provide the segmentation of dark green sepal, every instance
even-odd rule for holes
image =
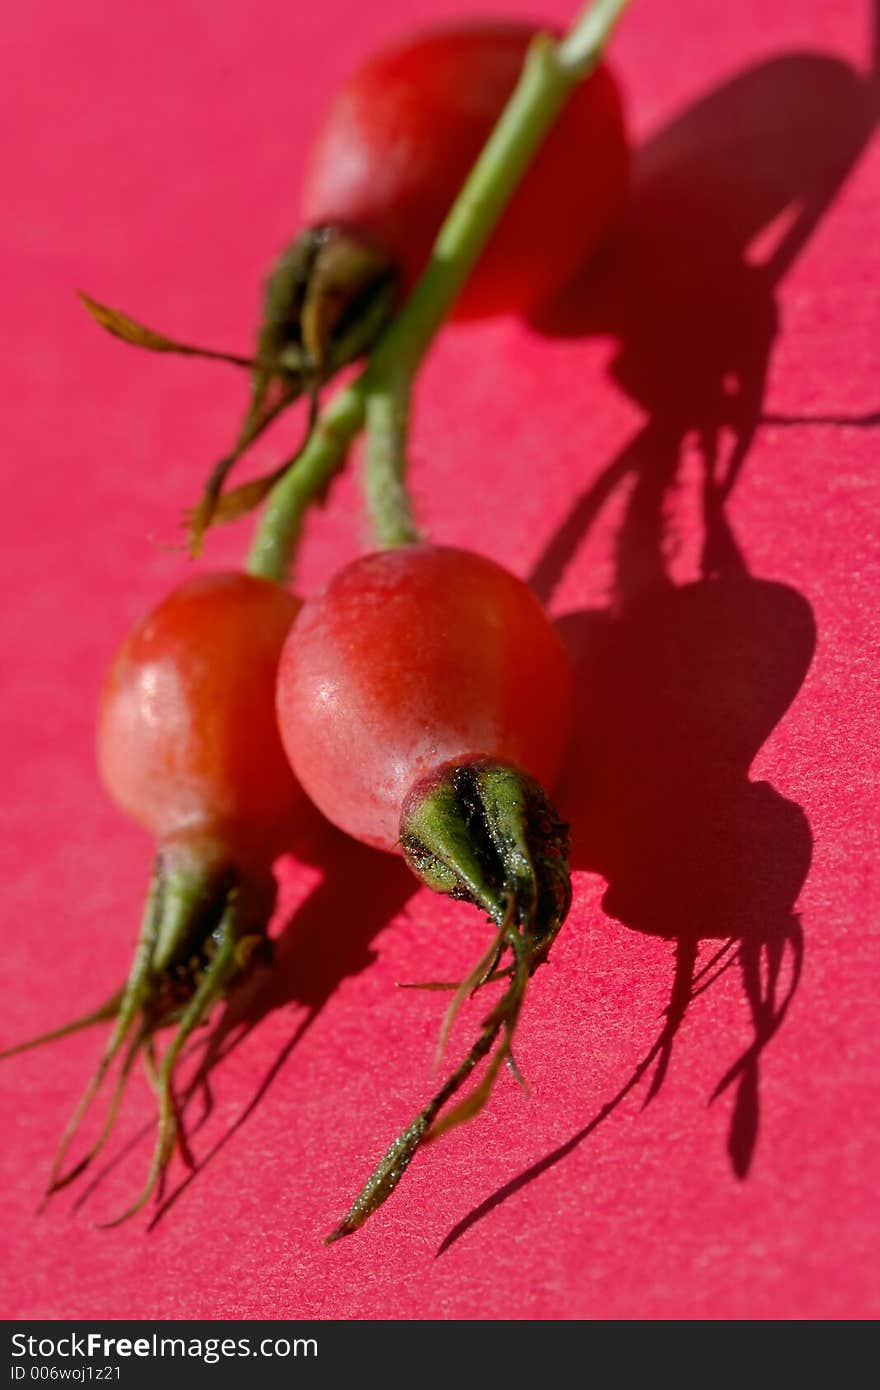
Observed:
[[[500,925],[509,901],[516,900],[517,922],[530,949],[544,942],[548,947],[567,914],[571,899],[568,830],[537,781],[513,766],[488,759],[475,759],[443,765],[418,782],[406,797],[401,817],[400,842],[406,861],[422,882],[436,891],[475,903]]]
[[[405,859],[420,880],[435,891],[476,904],[497,924],[496,938],[468,976],[458,985],[442,1025],[438,1055],[442,1052],[452,1023],[463,1001],[494,982],[505,980],[505,988],[481,1022],[478,1037],[414,1121],[393,1142],[342,1220],[326,1240],[329,1244],[357,1231],[393,1192],[418,1149],[451,1128],[473,1119],[488,1101],[502,1065],[508,1063],[521,1085],[523,1080],[512,1060],[511,1046],[531,975],[545,959],[571,904],[568,831],[537,781],[512,766],[485,758],[472,758],[439,766],[412,788],[403,805],[399,839]],[[482,1065],[482,1076],[455,1104],[451,1104]]]
[[[133,1215],[147,1201],[171,1158],[179,1128],[173,1089],[175,1068],[189,1037],[248,967],[256,947],[267,940],[266,929],[275,895],[272,875],[249,852],[238,858],[223,827],[191,828],[164,841],[157,855],[138,941],[126,983],[104,1006],[77,1022],[36,1041],[46,1041],[107,1017],[115,1022],[97,1066],[63,1134],[49,1177],[44,1201],[79,1177],[98,1155],[111,1135],[129,1075],[137,1058],[142,1058],[150,1075],[158,1101],[157,1139],[147,1181],[138,1198],[111,1226]],[[67,1154],[85,1116],[115,1063],[117,1074],[98,1136],[80,1159],[65,1169]],[[160,1058],[154,1043],[160,1029],[173,1024],[174,1034]]]
[[[398,275],[387,255],[361,235],[336,225],[307,228],[284,250],[267,278],[264,294],[263,315],[258,341],[258,360],[279,375],[322,380],[371,350],[389,318],[397,295]]]

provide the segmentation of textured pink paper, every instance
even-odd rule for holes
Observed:
[[[131,1198],[148,1164],[150,1097],[138,1076],[97,1186],[80,1185],[35,1216],[51,1153],[100,1043],[89,1033],[0,1066],[7,1138],[2,1156],[3,1314],[24,1317],[836,1318],[877,1316],[877,932],[877,263],[880,164],[869,140],[880,84],[871,67],[871,6],[856,0],[705,7],[699,0],[635,1],[613,48],[640,153],[628,222],[593,272],[530,326],[511,319],[447,331],[419,386],[412,454],[418,513],[431,537],[484,550],[537,583],[579,662],[578,732],[563,798],[576,835],[576,903],[548,968],[537,974],[516,1050],[531,1096],[503,1078],[487,1112],[419,1157],[393,1200],[358,1237],[325,1250],[320,1243],[386,1144],[427,1097],[442,999],[394,990],[395,981],[456,976],[485,949],[478,916],[415,891],[402,864],[326,834],[283,870],[284,929],[277,970],[240,1007],[249,1031],[211,1074],[212,1108],[190,1138],[200,1171],[172,1167],[163,1213],[108,1233],[92,1228]],[[152,849],[107,801],[93,768],[92,717],[103,671],[126,626],[187,572],[176,523],[206,467],[231,442],[246,393],[233,368],[141,355],[99,334],[73,298],[80,287],[172,333],[243,351],[252,339],[261,272],[296,226],[297,180],[320,106],[362,53],[414,25],[468,13],[466,0],[247,6],[192,0],[154,7],[37,0],[4,16],[3,435],[2,903],[6,989],[0,1044],[20,1039],[99,1003],[126,970]],[[356,481],[348,476],[309,524],[299,582],[309,591],[364,543]],[[244,525],[212,538],[204,564],[235,564],[248,536]],[[292,420],[255,452],[255,464],[276,459],[299,429]],[[481,12],[533,15],[542,5],[482,0]],[[543,17],[562,24],[571,6],[544,0]]]

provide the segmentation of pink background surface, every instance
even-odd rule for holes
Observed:
[[[386,1144],[426,1099],[442,1000],[394,990],[395,980],[455,976],[484,949],[477,915],[417,892],[401,864],[327,834],[283,870],[284,930],[274,980],[258,982],[241,1012],[251,1027],[211,1075],[214,1108],[191,1138],[199,1172],[173,1166],[160,1219],[97,1232],[139,1186],[149,1154],[147,1088],[136,1079],[110,1157],[126,1157],[34,1216],[54,1145],[99,1047],[89,1034],[0,1066],[6,1134],[2,1158],[3,1314],[22,1317],[683,1318],[877,1316],[877,579],[876,410],[878,150],[868,139],[878,102],[868,3],[789,0],[721,7],[636,0],[613,49],[641,154],[629,221],[599,267],[535,325],[503,320],[447,331],[423,374],[415,421],[413,480],[423,524],[433,538],[482,549],[538,583],[579,658],[578,736],[563,798],[576,830],[576,903],[549,966],[536,977],[517,1048],[531,1098],[503,1079],[485,1115],[417,1159],[400,1191],[361,1235],[326,1250],[320,1243]],[[92,760],[93,709],[106,663],[126,627],[187,571],[175,522],[236,427],[245,389],[231,368],[140,355],[100,335],[73,299],[78,286],[171,332],[245,351],[254,329],[260,273],[294,229],[301,160],[322,103],[362,53],[416,23],[468,13],[466,0],[250,5],[184,0],[144,7],[37,0],[4,16],[4,454],[2,670],[4,1040],[15,1041],[98,1003],[124,973],[136,930],[151,846],[105,799]],[[299,584],[311,590],[364,542],[355,479],[347,476],[309,526]],[[566,19],[569,4],[482,0],[481,11]],[[213,538],[208,563],[235,563],[247,540],[244,526]],[[297,433],[291,419],[254,456],[265,464]]]

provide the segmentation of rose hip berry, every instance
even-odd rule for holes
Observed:
[[[520,22],[484,21],[453,27],[405,40],[367,61],[337,92],[318,131],[304,181],[301,206],[304,220],[314,227],[340,227],[385,250],[406,291],[423,270],[437,232],[516,84],[535,30]],[[598,246],[620,212],[628,183],[629,155],[619,90],[609,67],[603,63],[574,91],[531,164],[457,304],[456,314],[467,317],[528,310],[564,283]]]
[[[208,526],[238,518],[258,505],[298,459],[296,454],[267,473],[231,489],[225,483],[240,458],[279,415],[304,394],[310,399],[306,440],[316,424],[319,389],[343,367],[373,351],[397,307],[426,268],[436,236],[516,87],[537,31],[518,21],[481,21],[406,39],[369,60],[340,87],[316,135],[300,198],[304,228],[284,250],[267,277],[255,356],[245,357],[180,342],[84,295],[82,302],[104,328],[125,341],[150,350],[225,361],[251,370],[251,399],[235,442],[211,471],[199,503],[186,514],[191,548],[197,554]],[[600,61],[569,93],[450,310],[453,318],[529,312],[562,286],[599,245],[618,218],[627,190],[630,158],[620,95],[610,68]],[[468,209],[471,222],[481,221],[480,198]]]
[[[546,786],[555,784],[566,746],[571,714],[571,680],[568,659],[558,635],[528,587],[493,561],[475,553],[441,546],[415,545],[364,556],[340,571],[323,593],[305,603],[283,651],[278,672],[278,715],[282,738],[299,781],[329,820],[354,837],[379,848],[393,849],[399,841],[401,806],[411,786],[441,763],[470,756],[488,756],[516,765]]]
[[[47,1196],[75,1179],[94,1158],[109,1136],[124,1084],[136,1058],[143,1055],[158,1096],[158,1137],[147,1181],[139,1199],[117,1220],[122,1221],[143,1206],[171,1155],[178,1125],[172,1089],[175,1066],[188,1037],[246,966],[255,948],[266,944],[266,927],[275,896],[270,866],[299,826],[308,803],[284,755],[273,712],[278,657],[300,601],[276,584],[241,573],[213,573],[186,581],[129,632],[112,664],[100,704],[97,735],[99,767],[107,789],[123,809],[157,838],[158,850],[144,919],[128,980],[102,1010],[34,1042],[45,1041],[105,1017],[116,1022],[97,1069],[64,1134],[49,1180]],[[116,1058],[121,1066],[102,1132],[85,1156],[64,1173],[64,1159],[87,1110]],[[155,1057],[154,1037],[167,1024],[177,1028],[160,1061]]]
[[[362,557],[339,573],[324,592],[305,604],[286,642],[279,666],[277,703],[280,732],[298,780],[328,818],[356,838],[383,849],[399,848],[418,877],[434,890],[476,903],[498,928],[485,955],[455,993],[443,1035],[464,998],[494,980],[506,980],[506,988],[485,1019],[476,1042],[431,1101],[389,1150],[331,1240],[356,1230],[390,1194],[422,1140],[474,1115],[488,1097],[501,1062],[511,1061],[510,1046],[529,977],[546,956],[569,908],[568,836],[544,790],[559,774],[571,723],[572,676],[563,645],[536,598],[522,582],[487,558],[458,549],[420,544]],[[482,1060],[488,1059],[482,1081],[455,1109],[439,1115]]]
[[[303,796],[284,755],[274,716],[274,689],[280,651],[301,602],[280,586],[240,572],[209,573],[186,581],[129,632],[114,660],[102,694],[97,727],[98,762],[104,782],[114,801],[160,840],[210,828],[230,845],[265,845],[267,835],[275,848],[303,807]]]

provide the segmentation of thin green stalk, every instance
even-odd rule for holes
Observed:
[[[305,511],[343,462],[349,444],[367,419],[369,432],[365,487],[373,525],[379,545],[406,543],[416,536],[404,482],[408,405],[413,379],[431,342],[446,317],[531,160],[572,90],[595,66],[628,0],[595,0],[578,17],[568,34],[559,43],[542,34],[531,45],[519,82],[438,235],[428,267],[404,307],[379,342],[368,365],[356,382],[334,398],[297,464],[273,491],[245,567],[252,573],[280,580],[286,577]]]
[[[368,375],[375,386],[404,371],[414,374],[437,331],[447,315],[533,157],[574,88],[597,65],[606,42],[629,0],[596,0],[577,18],[568,35],[558,43],[540,33],[531,44],[519,81],[438,234],[427,269],[403,309],[390,326],[372,355]]]
[[[366,409],[366,396],[361,379],[337,394],[319,418],[311,435],[297,462],[275,487],[270,495],[244,567],[251,574],[281,583],[287,580],[306,511],[310,505],[322,496],[333,476],[342,466],[350,443],[363,425]]]
[[[404,481],[412,374],[407,370],[388,382],[369,388],[366,403],[366,451],[363,480],[366,504],[376,542],[381,549],[388,549],[415,542],[418,538],[409,495]]]

